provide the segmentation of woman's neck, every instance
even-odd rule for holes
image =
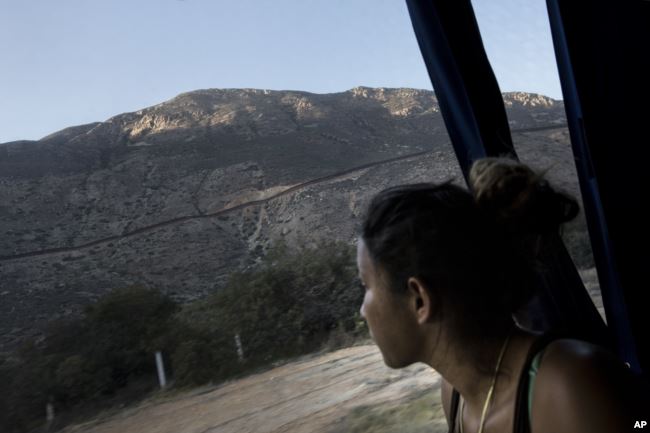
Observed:
[[[497,338],[473,344],[460,344],[450,341],[446,351],[437,349],[431,353],[431,362],[426,362],[442,375],[463,397],[467,409],[474,413],[481,410],[485,402],[487,394],[493,380],[499,355],[509,337],[507,333],[501,338]],[[498,382],[495,388],[503,389],[511,389],[512,381],[518,381],[518,375],[521,359],[522,350],[525,350],[532,335],[514,326],[502,358],[497,378]]]

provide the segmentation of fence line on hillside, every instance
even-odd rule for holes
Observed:
[[[45,249],[10,255],[0,255],[0,262],[38,256],[77,251],[112,241],[116,241],[158,229],[162,227],[202,218],[213,218],[249,207],[261,205],[278,198],[313,185],[349,175],[357,171],[425,155],[431,152],[430,148],[429,150],[403,155],[361,165],[340,172],[299,183],[263,199],[249,201],[241,204],[221,209],[215,212],[196,215],[186,215],[139,228],[128,232],[99,239],[78,245]],[[510,132],[514,133],[537,132],[537,131],[567,128],[568,124],[560,124],[537,127],[517,129]],[[442,144],[451,144],[447,142]]]

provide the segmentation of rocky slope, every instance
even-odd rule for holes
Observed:
[[[329,238],[352,241],[357,221],[370,195],[391,184],[429,180],[438,181],[460,175],[433,92],[413,89],[357,88],[334,94],[246,89],[203,90],[182,94],[168,102],[133,113],[120,114],[106,121],[69,128],[34,142],[24,141],[0,144],[0,224],[3,234],[0,244],[0,351],[10,348],[23,336],[37,331],[47,319],[77,312],[85,304],[114,287],[137,283],[158,287],[181,299],[193,299],[219,287],[231,271],[253,265],[272,243],[282,238],[291,244]],[[551,167],[550,178],[577,195],[577,186],[562,103],[536,94],[510,93],[503,95],[513,130],[551,125],[551,129],[513,134],[521,158],[539,167]]]

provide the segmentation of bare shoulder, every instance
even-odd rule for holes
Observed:
[[[562,375],[569,374],[572,376],[577,374],[576,379],[589,379],[590,381],[601,377],[600,373],[607,372],[611,374],[616,372],[625,374],[626,368],[623,363],[616,358],[613,354],[601,347],[584,341],[572,339],[559,339],[550,343],[547,347],[543,356],[545,369],[540,369],[540,375],[543,371],[550,375]]]
[[[560,339],[549,344],[544,353],[535,384],[531,417],[532,433],[556,432],[554,433],[570,432],[574,433],[585,432],[597,433],[604,432],[624,432],[629,428],[632,417],[629,406],[631,375],[622,362],[603,348],[583,341],[570,339]]]

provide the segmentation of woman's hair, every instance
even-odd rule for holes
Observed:
[[[395,292],[406,292],[408,277],[417,277],[423,282],[433,299],[434,317],[453,321],[458,336],[468,338],[497,338],[512,324],[512,314],[530,299],[534,290],[534,274],[540,269],[536,259],[540,248],[549,234],[558,233],[561,224],[574,218],[579,210],[576,200],[564,193],[554,189],[538,174],[525,165],[506,158],[487,158],[475,162],[470,171],[471,192],[448,182],[440,184],[421,183],[392,187],[377,194],[370,203],[361,234],[371,258],[378,266],[387,285]]]

